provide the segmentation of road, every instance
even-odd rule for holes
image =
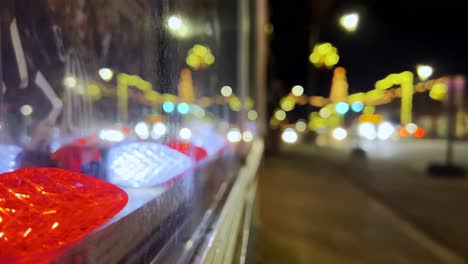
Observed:
[[[362,148],[366,150],[372,159],[390,161],[400,164],[404,166],[408,166],[419,171],[424,171],[430,163],[444,163],[446,155],[446,141],[442,140],[436,140],[424,139],[422,140],[392,141],[363,141],[361,144]],[[453,145],[453,161],[458,164],[468,168],[468,142],[464,141],[455,141]],[[345,148],[349,150],[349,145]]]
[[[257,247],[256,263],[464,263],[468,256],[468,232],[463,227],[468,221],[468,212],[465,208],[468,198],[468,183],[464,180],[445,180],[431,178],[423,172],[428,162],[438,160],[437,156],[444,153],[444,142],[420,140],[387,144],[381,142],[376,146],[369,144],[363,146],[370,158],[366,159],[352,157],[349,152],[351,145],[338,148],[321,148],[308,144],[301,144],[285,147],[280,154],[267,157],[259,175]],[[463,144],[457,144],[457,153],[465,156],[466,150]],[[459,163],[467,162],[457,155]]]

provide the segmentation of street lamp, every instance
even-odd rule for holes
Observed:
[[[177,30],[181,28],[182,26],[182,21],[180,17],[176,16],[173,15],[168,18],[168,25],[171,30]]]
[[[98,72],[99,76],[105,81],[110,81],[112,78],[114,74],[112,70],[108,68],[101,68]]]
[[[299,85],[295,85],[292,89],[291,91],[293,95],[298,96],[299,96],[303,95],[304,91],[304,88],[303,87]]]
[[[186,38],[189,34],[189,25],[186,20],[184,21],[181,17],[174,15],[171,16],[167,18],[167,26],[172,34],[180,38]]]
[[[220,91],[221,93],[224,97],[228,97],[232,95],[232,88],[229,86],[223,86]]]
[[[421,81],[427,80],[432,74],[433,72],[433,68],[431,66],[427,65],[418,65],[417,68],[417,72],[418,76]]]
[[[356,30],[359,22],[359,15],[356,13],[350,13],[343,15],[340,19],[340,23],[341,25],[346,31],[351,32],[352,32]]]

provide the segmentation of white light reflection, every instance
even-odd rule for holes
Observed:
[[[283,141],[289,144],[293,144],[293,143],[297,142],[298,136],[295,130],[291,128],[286,128],[282,134],[281,138],[282,138]]]
[[[332,114],[329,109],[328,109],[324,107],[320,109],[319,113],[320,117],[327,119]]]
[[[295,85],[292,89],[291,91],[293,95],[298,96],[299,96],[303,95],[304,91],[304,88],[303,87],[299,85]]]
[[[412,133],[413,135],[414,131],[415,133],[418,127],[417,125],[413,123],[408,123],[410,124],[407,124],[405,128],[406,128],[406,129],[411,135]]]
[[[251,110],[249,111],[248,111],[247,115],[249,120],[253,121],[257,120],[258,116],[257,112],[255,110]]]
[[[179,137],[184,140],[189,140],[191,138],[192,134],[191,130],[188,128],[182,128],[179,133]]]
[[[153,126],[151,133],[151,137],[154,139],[158,139],[165,135],[167,131],[166,125],[165,125],[161,122],[156,122]]]
[[[185,38],[189,36],[191,28],[190,23],[179,16],[173,15],[167,19],[167,25],[173,35],[180,38]]]
[[[177,30],[181,28],[182,26],[182,21],[180,17],[176,16],[170,16],[168,19],[168,25],[171,30]]]
[[[280,109],[281,110],[277,110],[274,115],[276,119],[281,121],[285,120],[286,116],[286,115],[285,111],[284,111]]]
[[[253,136],[252,132],[248,131],[244,131],[242,134],[242,138],[244,142],[248,142],[247,143],[252,141],[253,140]]]
[[[395,127],[394,129],[393,125],[388,122],[384,122],[380,124],[379,125],[377,129],[377,135],[378,139],[382,140],[386,140],[390,138],[393,134],[395,131]]]
[[[111,142],[120,142],[124,140],[125,136],[122,132],[117,130],[111,129],[104,129],[99,132],[99,137],[102,141],[103,140]]]
[[[347,131],[345,129],[341,128],[337,128],[333,130],[332,134],[335,139],[339,141],[341,141],[345,139],[346,139],[347,135]]]
[[[22,115],[27,116],[31,115],[33,112],[33,110],[32,106],[25,104],[27,105],[24,105],[20,107],[20,111]]]
[[[229,142],[233,143],[237,143],[241,141],[242,139],[242,135],[239,129],[237,128],[232,128],[227,134],[227,138]]]
[[[377,133],[375,125],[371,123],[365,122],[366,123],[361,123],[358,128],[358,133],[360,136],[365,138],[369,140],[373,140],[377,137]]]
[[[0,173],[8,172],[12,171],[17,168],[16,159],[17,155],[21,152],[21,148],[17,146],[13,145],[6,145],[0,144],[0,153],[2,154],[2,158],[0,160]]]
[[[74,88],[77,86],[78,82],[79,81],[75,78],[77,77],[72,76],[66,76],[64,79],[63,84],[68,88]]]
[[[179,152],[161,144],[146,142],[139,142],[124,145],[116,146],[110,149],[108,156],[107,173],[109,181],[120,186],[131,187],[153,186],[164,183],[188,170],[191,166],[191,159],[185,155]]]
[[[307,125],[304,120],[300,120],[296,122],[295,126],[297,131],[301,132],[301,133],[305,132],[306,128],[307,130]]]
[[[98,73],[102,80],[103,79],[105,81],[110,81],[113,77],[113,71],[111,69],[107,68],[103,68],[99,70]]]
[[[142,139],[148,139],[149,137],[149,129],[148,125],[144,122],[139,122],[135,127],[135,132],[139,138],[140,137]]]
[[[417,73],[419,78],[423,81],[428,79],[433,73],[433,68],[431,66],[427,65],[418,65],[417,68]]]
[[[340,19],[340,23],[344,29],[350,32],[355,31],[357,28],[359,21],[359,15],[356,13],[350,13],[352,14],[347,14],[341,17]]]
[[[228,97],[232,95],[232,88],[229,86],[223,86],[220,91],[221,93],[224,97]]]

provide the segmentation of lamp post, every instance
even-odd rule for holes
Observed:
[[[435,176],[446,177],[457,177],[461,178],[465,176],[465,168],[454,163],[453,160],[453,154],[454,150],[453,147],[455,124],[456,109],[455,98],[455,91],[464,89],[465,85],[465,80],[464,76],[458,75],[449,79],[448,87],[447,110],[446,108],[448,126],[447,127],[447,143],[446,148],[445,163],[439,164],[429,164],[428,171],[431,175]]]

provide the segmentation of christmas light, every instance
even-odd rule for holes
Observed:
[[[70,245],[82,238],[109,220],[120,211],[127,204],[128,196],[123,190],[111,184],[88,175],[57,168],[27,168],[1,174],[0,195],[0,263],[36,263],[39,259],[45,263],[52,260],[43,259],[53,256],[52,252]]]
[[[332,133],[333,137],[337,140],[340,141],[344,140],[347,136],[347,133],[345,129],[341,128],[335,128]]]
[[[164,183],[181,174],[190,168],[192,163],[190,158],[175,150],[161,144],[146,142],[136,142],[113,147],[108,151],[107,176],[109,181],[118,185],[132,187],[152,186]]]

